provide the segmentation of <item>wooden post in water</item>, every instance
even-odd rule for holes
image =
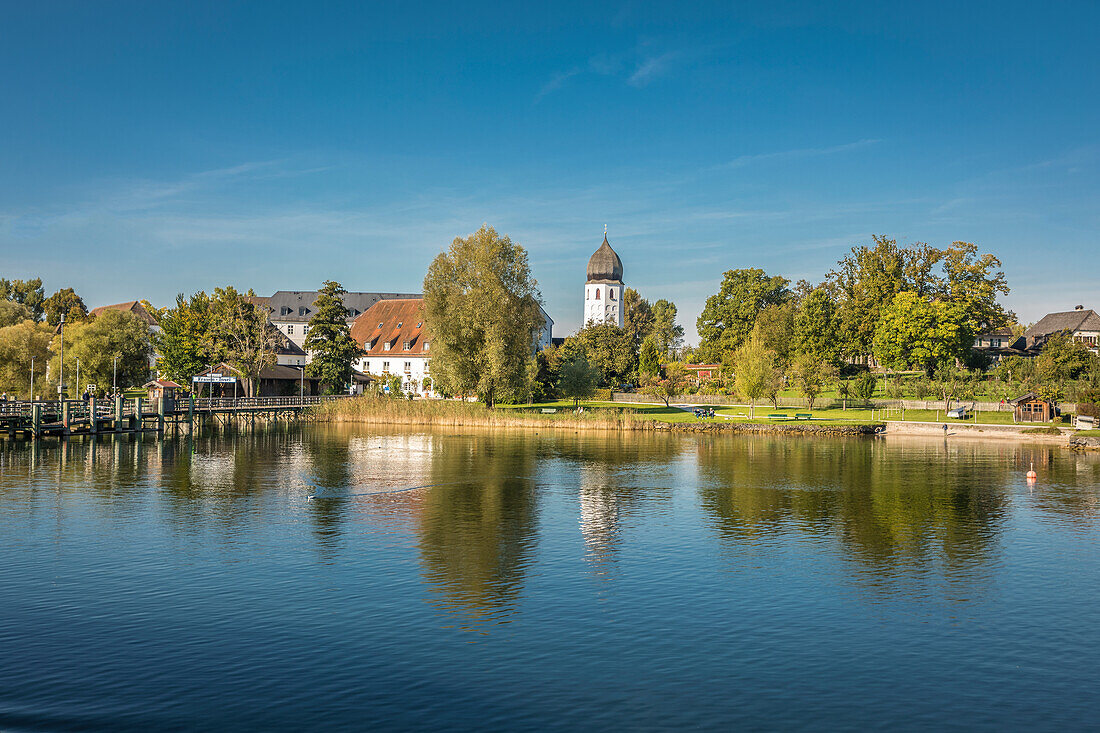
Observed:
[[[163,435],[165,426],[165,396],[160,396],[157,401],[158,403],[157,412],[158,416],[157,421],[159,435]]]
[[[193,430],[193,425],[195,405],[195,398],[193,394],[188,395],[188,406],[187,419],[188,435],[192,434]]]
[[[143,426],[142,420],[143,412],[143,400],[140,396],[134,399],[133,426],[133,430],[140,432]]]
[[[61,432],[64,437],[70,434],[71,405],[69,401],[63,399],[60,404],[61,410]]]
[[[123,429],[123,399],[121,395],[115,395],[114,418],[114,431],[119,434]]]
[[[33,439],[41,436],[41,405],[37,403],[32,403],[31,412],[31,430]]]
[[[89,402],[89,429],[91,434],[93,435],[97,434],[98,430],[97,405],[97,399],[95,396],[91,396]]]

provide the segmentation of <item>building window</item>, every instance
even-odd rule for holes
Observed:
[[[600,291],[598,287],[595,291],[595,298],[596,300],[600,300]]]
[[[389,369],[390,363],[389,361],[383,361],[382,364],[382,370],[383,374],[387,374],[389,373]]]
[[[389,342],[385,342],[383,346],[383,350],[385,351],[389,351],[390,349],[391,344]]]
[[[309,325],[307,324],[302,326],[302,334],[304,335],[308,335]]]
[[[405,360],[404,365],[404,371],[407,373],[411,372],[411,362]]]
[[[289,336],[290,335],[294,334],[295,330],[293,325],[287,325],[287,329],[286,332]]]
[[[404,341],[403,344],[403,351],[407,351],[411,350],[411,342],[409,341]]]
[[[430,371],[430,361],[425,361],[424,365],[423,366],[423,373],[427,375]]]
[[[423,352],[428,352],[430,348],[430,342],[426,341],[423,342],[423,346],[422,348]]]
[[[608,298],[610,300],[615,300],[615,290],[613,289],[609,289],[609,293]]]

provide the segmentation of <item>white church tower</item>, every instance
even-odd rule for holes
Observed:
[[[587,268],[587,280],[585,286],[584,324],[595,323],[611,323],[623,328],[624,316],[622,300],[624,285],[622,281],[623,273],[623,266],[619,257],[607,242],[606,230],[602,244],[590,258]]]

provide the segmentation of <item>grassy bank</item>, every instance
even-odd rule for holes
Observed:
[[[369,424],[395,424],[419,426],[466,427],[548,427],[580,429],[625,430],[651,429],[657,413],[668,412],[667,418],[694,417],[673,408],[639,410],[619,405],[603,409],[587,408],[581,413],[560,411],[552,413],[541,413],[542,406],[503,407],[490,410],[481,404],[446,400],[403,400],[369,395],[326,403],[310,410],[314,419],[324,422],[349,422]]]
[[[580,413],[571,402],[561,401],[528,405],[500,405],[491,410],[478,403],[438,400],[420,400],[412,401],[373,396],[355,398],[327,403],[312,409],[311,413],[317,421],[452,427],[553,427],[579,429],[634,430],[654,429],[658,423],[684,426],[708,423],[731,423],[782,426],[788,424],[792,431],[806,425],[809,421],[782,421],[768,420],[763,412],[758,412],[755,420],[736,414],[736,408],[720,410],[715,418],[702,420],[690,412],[662,405],[601,402],[582,402]],[[872,423],[870,412],[845,415],[816,415],[811,424],[821,426],[852,426]]]

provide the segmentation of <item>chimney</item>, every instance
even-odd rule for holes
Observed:
[[[1083,309],[1083,305],[1076,305],[1075,307],[1075,311],[1082,311]]]

